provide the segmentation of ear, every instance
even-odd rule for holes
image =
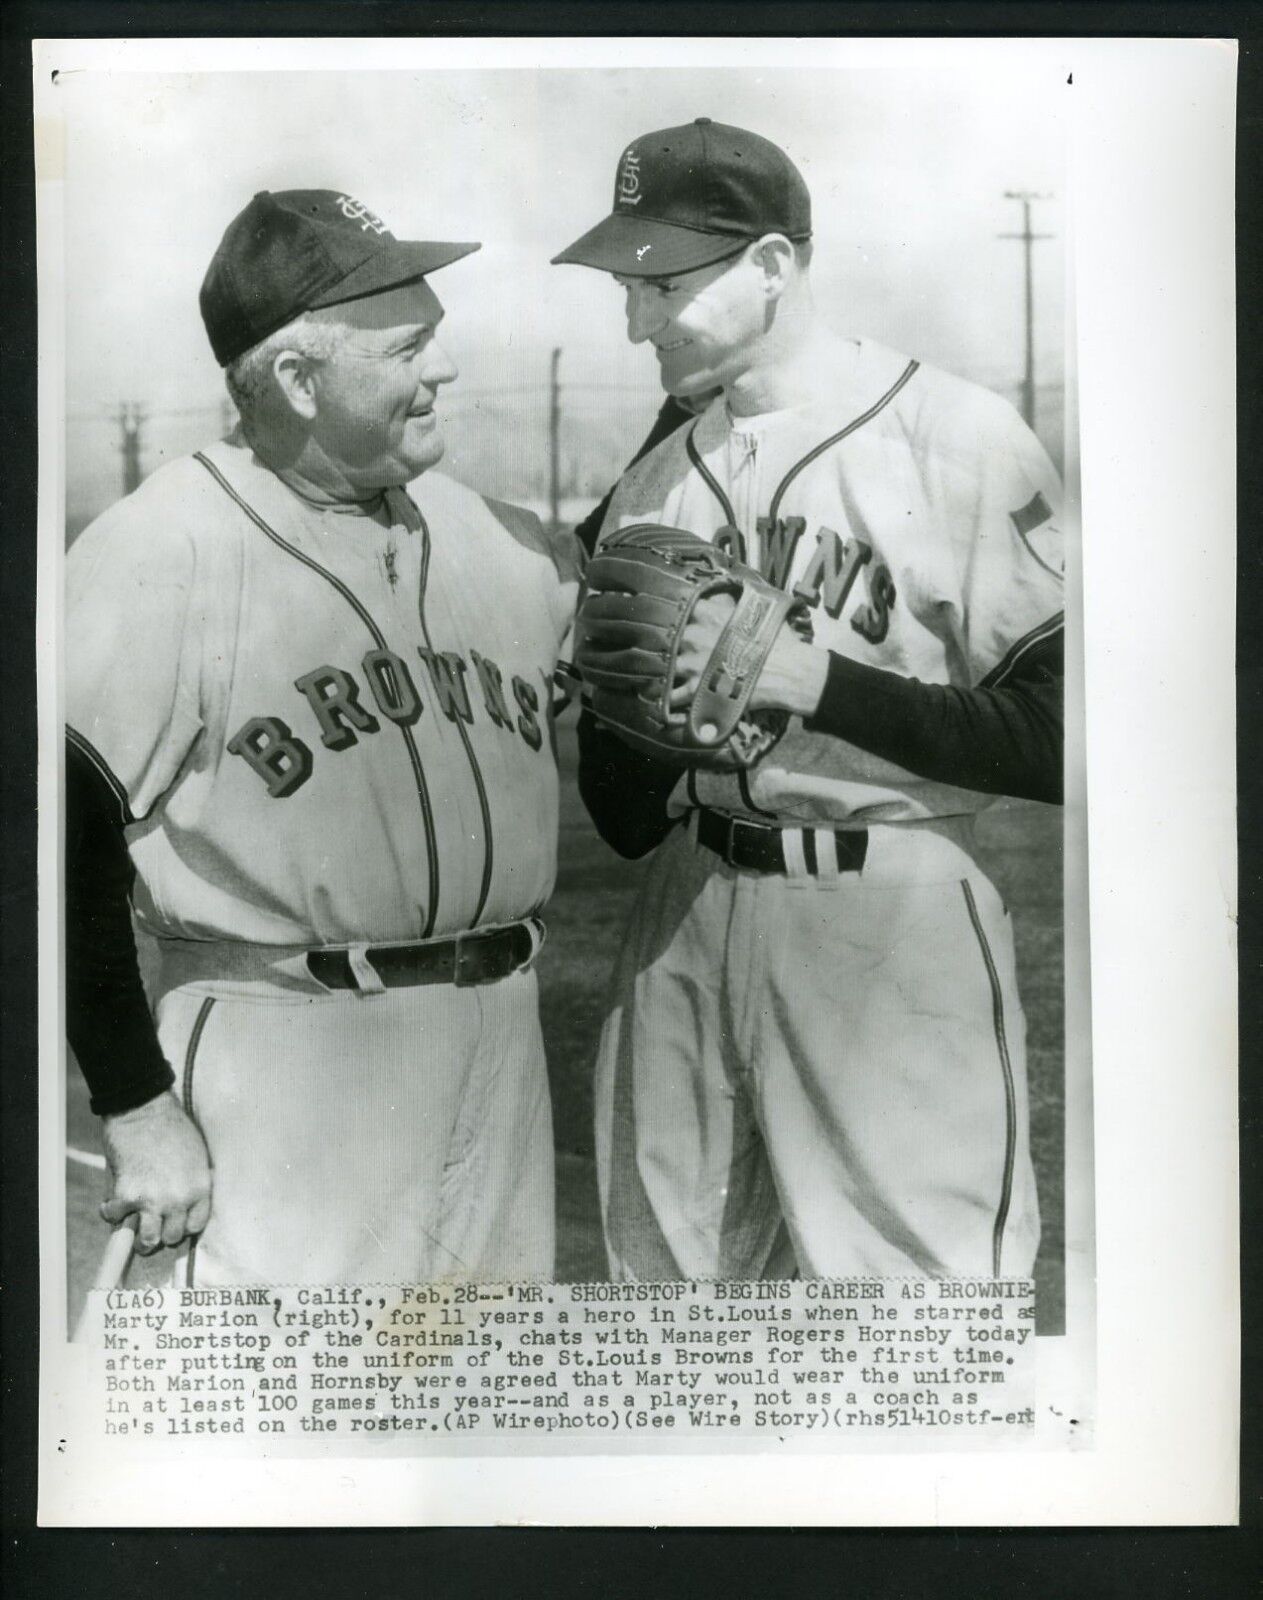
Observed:
[[[764,235],[751,248],[751,258],[761,273],[764,293],[770,299],[779,299],[784,293],[791,279],[795,265],[794,247],[787,237],[778,233]]]
[[[277,354],[272,365],[272,372],[279,391],[289,408],[298,416],[308,421],[315,420],[317,406],[314,362],[295,350],[284,349]]]

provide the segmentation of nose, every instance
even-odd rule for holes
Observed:
[[[459,375],[458,369],[444,348],[436,340],[430,339],[426,350],[427,358],[423,370],[423,382],[432,387],[454,381]]]
[[[665,319],[653,291],[638,283],[629,283],[626,288],[626,312],[629,341],[635,344],[643,342],[662,326]]]

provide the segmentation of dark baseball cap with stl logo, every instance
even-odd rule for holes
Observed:
[[[199,296],[202,317],[216,359],[225,366],[304,311],[366,297],[418,279],[480,248],[478,243],[397,240],[380,218],[344,192],[312,189],[257,193],[228,227],[206,273]]]
[[[769,233],[780,233],[797,242],[811,237],[810,196],[800,172],[778,146],[749,131],[699,118],[691,124],[650,133],[630,143],[617,164],[612,213],[553,259],[553,264],[579,264],[627,276],[653,277],[691,271],[734,255],[745,243]]]

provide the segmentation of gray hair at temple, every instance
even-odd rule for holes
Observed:
[[[276,358],[283,350],[293,350],[313,365],[323,363],[340,349],[350,331],[348,325],[325,317],[318,318],[305,311],[295,319],[269,335],[227,365],[225,369],[225,380],[229,394],[239,413],[247,435],[260,428],[266,428],[270,410],[280,396],[273,370]]]

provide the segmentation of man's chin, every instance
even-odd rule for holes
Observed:
[[[423,447],[408,452],[403,458],[407,475],[403,482],[411,481],[435,465],[442,457],[445,451],[445,441],[435,433],[427,438]]]
[[[695,387],[691,386],[684,392],[667,388],[666,393],[684,410],[696,416],[700,415],[708,409],[715,399],[723,393],[722,387],[710,384],[700,384]]]
[[[364,467],[347,474],[354,487],[365,497],[392,488],[401,488],[412,482],[436,464],[445,450],[441,440],[431,439],[424,450],[398,452],[370,467]]]
[[[673,398],[686,403],[707,399],[716,392],[717,386],[713,380],[698,376],[683,376],[676,378],[669,378],[664,374],[662,378],[664,391]]]

